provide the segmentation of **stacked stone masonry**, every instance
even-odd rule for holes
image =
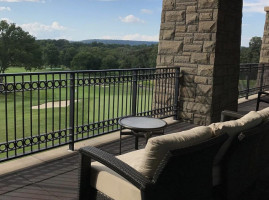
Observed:
[[[221,111],[225,109],[237,110],[238,88],[239,65],[240,57],[241,23],[242,17],[242,0],[180,0],[163,0],[163,6],[159,42],[157,62],[157,67],[172,67],[179,66],[183,75],[181,82],[179,115],[182,119],[190,121],[196,124],[208,124],[212,122],[219,121]]]
[[[263,38],[261,51],[260,58],[260,63],[269,63],[269,7],[265,7],[266,17],[265,25],[264,29],[264,33]]]
[[[259,69],[258,73],[257,82],[259,87],[261,84],[261,80],[263,80],[262,84],[265,85],[269,85],[269,64],[269,7],[265,7],[266,16],[264,29],[264,33],[263,37],[261,50],[260,55],[260,62],[261,64],[266,66],[266,69],[265,67],[264,71],[261,69]],[[263,76],[263,79],[260,78]]]

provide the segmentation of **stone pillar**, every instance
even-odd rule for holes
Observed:
[[[269,7],[265,7],[265,9],[264,9],[266,13],[266,19],[265,23],[264,32],[262,43],[261,51],[260,56],[260,63],[269,63]]]
[[[269,85],[269,48],[269,7],[265,7],[266,17],[264,31],[260,56],[260,64],[266,64],[266,68],[265,66],[264,71],[261,69],[259,69],[258,74],[258,78],[257,76],[258,82],[257,80],[258,86],[261,86],[261,76],[263,76],[263,85]]]
[[[241,26],[242,20],[242,0],[163,0],[163,5],[157,62],[157,67],[167,67],[180,66],[183,77],[181,84],[180,95],[180,111],[179,115],[182,119],[190,121],[196,124],[204,125],[219,121],[221,112],[223,109],[237,110],[239,69],[240,59]]]

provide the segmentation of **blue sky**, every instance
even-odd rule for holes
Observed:
[[[116,39],[135,40],[158,41],[162,4],[162,0],[0,0],[0,18],[15,23],[20,26],[38,39],[66,39],[75,41],[89,39]],[[262,36],[264,27],[265,17],[264,6],[269,6],[269,0],[244,0],[244,13],[242,29],[242,45],[247,47],[250,38],[254,36]]]

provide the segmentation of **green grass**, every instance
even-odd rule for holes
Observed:
[[[23,73],[27,72],[27,73],[31,71],[26,71],[25,68],[21,67],[12,67],[8,68],[5,72],[6,73]],[[55,69],[56,70],[52,69],[52,70],[48,68],[44,69],[35,69],[30,72],[44,72],[57,71],[66,70],[65,68],[61,68],[63,69],[59,68]]]
[[[51,102],[65,101],[70,99],[70,87],[66,88],[59,88],[43,90],[13,92],[6,94],[0,94],[0,143],[42,134],[69,128],[69,116],[70,107],[39,109],[32,109],[32,106],[36,106],[44,104]],[[116,83],[109,88],[102,85],[90,86],[81,87],[83,86],[76,87],[75,96],[76,101],[75,106],[75,126],[80,126],[95,123],[93,122],[103,121],[131,114],[131,89],[130,85]],[[152,81],[143,81],[145,87],[139,90],[138,107],[140,112],[147,110],[151,110],[152,96]],[[15,82],[27,81],[58,80],[66,80],[66,75],[47,75],[33,76],[31,80],[29,76],[25,76],[23,80],[21,76],[16,77]],[[39,148],[43,148],[47,146],[56,145],[68,141],[68,137],[45,143],[10,152],[9,155],[19,154],[25,151],[35,150]],[[112,130],[113,127],[107,128],[101,126],[99,130],[88,132],[83,134],[78,134],[76,138],[77,139],[106,131]],[[22,68],[10,68],[6,73],[19,73]],[[3,82],[14,83],[13,77],[9,77]],[[2,153],[1,158],[6,157],[5,153]],[[3,150],[3,145],[0,150]]]
[[[243,90],[247,89],[247,80],[239,80],[239,90]],[[250,80],[249,83],[249,87],[250,89],[256,87],[257,87],[257,80]]]

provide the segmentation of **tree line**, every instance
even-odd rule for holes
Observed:
[[[9,66],[20,66],[30,71],[34,69],[45,68],[55,69],[60,67],[62,68],[74,70],[88,70],[111,69],[142,68],[152,68],[156,66],[157,48],[157,44],[149,45],[142,45],[134,46],[119,44],[106,44],[95,42],[88,44],[80,42],[71,42],[63,39],[57,40],[37,40],[27,32],[23,31],[21,27],[17,26],[13,23],[10,24],[2,20],[0,23],[0,73],[4,73]]]
[[[132,46],[128,45],[110,44],[106,44],[94,42],[90,44],[86,44],[79,42],[70,42],[66,40],[38,40],[37,42],[42,50],[42,62],[43,66],[47,66],[51,68],[56,68],[62,66],[74,70],[87,70],[110,69],[140,68],[151,68],[156,66],[157,45],[153,45],[149,46],[145,45]]]
[[[26,32],[20,27],[13,23],[10,24],[3,20],[0,23],[0,73],[4,73],[9,66],[20,66],[30,71],[34,69],[45,68],[55,69],[60,67],[62,68],[74,70],[88,70],[111,69],[144,68],[154,68],[156,65],[156,60],[158,47],[157,44],[147,45],[141,45],[135,46],[119,44],[106,44],[95,42],[88,44],[80,42],[72,42],[63,39],[57,40],[37,40],[27,32]],[[249,47],[241,47],[241,52],[240,63],[258,63],[262,41],[260,37],[253,37],[249,43]]]
[[[241,47],[240,63],[259,63],[260,57],[260,53],[261,49],[262,41],[261,37],[252,37],[249,43],[249,47]]]

